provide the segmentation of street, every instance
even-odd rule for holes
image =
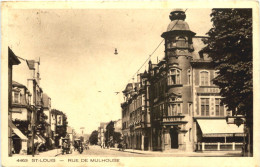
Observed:
[[[124,151],[119,151],[118,148],[103,149],[99,146],[90,146],[90,150],[84,150],[82,154],[81,154],[77,151],[73,151],[72,154],[66,154],[62,155],[61,153],[56,156],[61,157],[72,157],[70,156],[83,157],[87,156],[94,157],[241,157],[241,153],[239,152],[224,152],[226,151],[218,152],[191,152],[169,151],[163,152],[157,151],[143,151],[139,150],[127,149]]]
[[[58,156],[66,157],[75,156],[79,157],[84,156],[92,156],[109,157],[140,157],[149,156],[145,154],[132,153],[120,151],[117,149],[103,149],[99,146],[90,146],[90,149],[88,150],[84,150],[82,154],[81,154],[77,151],[73,151],[72,154],[63,154],[65,155],[59,154]]]

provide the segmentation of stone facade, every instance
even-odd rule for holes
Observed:
[[[126,136],[125,141],[130,144],[130,148],[139,149],[145,148],[144,144],[149,146],[151,150],[160,151],[175,149],[188,152],[193,151],[204,150],[205,143],[209,145],[209,149],[221,150],[221,143],[223,149],[227,149],[227,145],[232,146],[241,144],[243,133],[243,127],[235,127],[226,124],[225,117],[233,113],[226,110],[225,106],[219,102],[221,98],[219,88],[211,81],[217,76],[217,72],[212,65],[211,60],[206,53],[202,53],[201,50],[204,46],[202,39],[207,37],[196,37],[194,32],[191,31],[188,24],[185,20],[186,16],[184,10],[178,9],[170,12],[170,23],[166,31],[161,35],[165,40],[165,54],[164,58],[154,65],[150,60],[148,70],[141,74],[138,83],[129,83],[123,92],[125,96],[125,102],[121,104],[122,109],[123,135]],[[144,97],[143,102],[140,106],[138,101],[140,97]],[[211,126],[212,124],[219,127],[224,127],[218,129]],[[148,136],[148,141],[143,138]],[[210,134],[204,132],[208,132],[210,127]],[[202,150],[201,143],[204,143]],[[217,146],[215,149],[211,145]],[[205,121],[207,123],[205,128]]]

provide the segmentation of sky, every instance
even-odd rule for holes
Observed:
[[[162,40],[161,34],[166,31],[167,27],[170,22],[169,15],[172,9],[166,9],[56,9],[10,9],[8,13],[8,22],[7,26],[8,44],[15,54],[20,57],[30,60],[32,59],[37,60],[40,58],[40,70],[41,80],[40,85],[45,93],[52,99],[52,108],[62,111],[67,115],[69,125],[79,132],[80,127],[85,127],[85,133],[90,133],[98,128],[100,122],[107,122],[113,120],[117,120],[121,118],[121,109],[120,105],[123,101],[123,96],[122,92],[127,84],[135,73]],[[189,8],[186,12],[186,20],[189,25],[191,30],[199,36],[203,36],[208,32],[212,25],[210,18],[211,9],[195,9]],[[29,70],[25,61],[21,61],[21,64],[13,67],[13,80],[26,85],[27,78],[29,77]],[[152,57],[152,62],[156,62],[158,57],[159,61],[164,55],[164,46],[163,42]],[[139,71],[142,72],[148,67],[147,64]],[[113,54],[116,47],[118,51],[118,55]],[[115,92],[120,92],[117,96]]]

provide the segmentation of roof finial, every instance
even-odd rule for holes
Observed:
[[[173,9],[170,14],[169,17],[171,21],[176,20],[185,20],[186,19],[186,15],[184,10],[182,9]]]

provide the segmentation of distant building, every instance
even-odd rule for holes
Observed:
[[[116,120],[118,121],[114,121],[114,125],[115,131],[116,132],[122,133],[122,120],[120,119]]]
[[[46,146],[47,147],[50,149],[53,148],[54,144],[55,144],[54,141],[54,137],[55,137],[53,132],[51,128],[52,119],[53,119],[51,112],[51,98],[45,93],[44,92],[42,96],[43,102],[43,112],[46,116],[46,120],[44,121],[46,121],[45,130]]]
[[[138,75],[138,81],[140,82],[134,83],[128,83],[124,91],[123,90],[125,102],[121,104],[122,110],[122,129],[123,139],[127,146],[127,148],[137,149],[144,150],[152,150],[152,143],[151,128],[150,119],[149,96],[149,88],[150,84],[148,81],[148,76],[146,71]]]
[[[105,143],[105,139],[106,139],[105,135],[106,127],[108,123],[102,122],[101,122],[99,127],[98,128],[98,145],[104,145]]]
[[[69,126],[67,126],[67,134],[71,142],[73,143],[74,139],[75,133],[73,128]]]

